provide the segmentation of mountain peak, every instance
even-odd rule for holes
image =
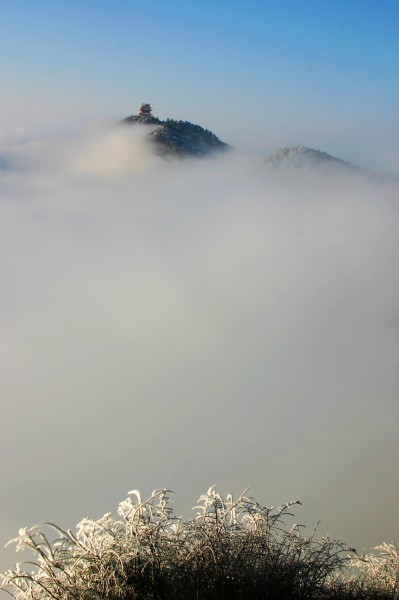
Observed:
[[[335,167],[352,170],[359,170],[360,167],[331,155],[323,151],[310,148],[303,146],[297,146],[295,147],[283,147],[276,150],[266,159],[266,163],[276,168],[291,169],[297,169],[307,167]]]
[[[157,154],[165,157],[169,156],[182,157],[205,157],[212,154],[229,149],[229,145],[223,142],[212,132],[190,122],[186,121],[170,119],[162,120],[152,115],[152,108],[150,104],[146,102],[142,102],[139,106],[137,114],[124,119],[122,123],[149,126],[153,126],[148,134],[148,140],[154,147]]]

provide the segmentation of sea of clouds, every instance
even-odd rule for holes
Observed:
[[[97,517],[114,509],[129,489],[138,488],[145,494],[165,485],[176,492],[176,512],[187,515],[201,492],[217,482],[222,492],[240,492],[247,487],[260,503],[272,505],[298,497],[304,504],[296,519],[311,526],[322,518],[321,530],[359,547],[396,539],[399,524],[398,516],[399,264],[399,186],[396,182],[373,179],[366,174],[324,173],[273,173],[264,166],[262,158],[235,153],[200,161],[165,161],[152,154],[139,129],[99,125],[86,130],[44,137],[0,140],[0,180],[1,480],[0,545],[15,535],[20,527],[48,520],[70,528],[85,516]],[[0,559],[2,569],[15,560],[11,551]]]

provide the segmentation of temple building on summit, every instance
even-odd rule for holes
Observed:
[[[138,116],[148,117],[151,116],[152,110],[151,106],[149,103],[145,103],[143,102],[139,105],[138,110]]]

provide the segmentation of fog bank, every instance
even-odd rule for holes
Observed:
[[[2,458],[0,534],[2,545],[23,526],[47,520],[72,528],[83,516],[97,517],[114,509],[129,489],[140,488],[144,494],[164,485],[176,492],[176,512],[187,514],[201,492],[217,482],[223,492],[240,492],[248,486],[259,502],[271,505],[297,497],[305,504],[296,517],[310,526],[322,518],[321,530],[359,547],[394,540],[398,529],[398,470],[399,298],[398,185],[340,173],[281,176],[267,171],[260,160],[236,154],[201,161],[166,162],[150,154],[140,130],[97,126],[87,131],[62,137],[0,142],[0,153],[7,168],[0,169],[0,297],[2,422],[0,435]],[[1,569],[10,565],[10,553],[0,561]]]

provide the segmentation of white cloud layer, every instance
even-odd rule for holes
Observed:
[[[260,502],[275,504],[298,496],[305,504],[297,518],[312,526],[321,517],[321,530],[359,547],[393,539],[398,529],[398,442],[399,336],[398,295],[399,289],[398,186],[339,174],[291,176],[289,180],[267,172],[259,162],[235,154],[207,161],[164,162],[149,153],[139,131],[96,127],[82,135],[2,144],[0,152],[13,167],[0,172],[0,297],[2,422],[1,541],[5,543],[20,527],[48,519],[69,527],[86,515],[96,517],[112,508],[133,487],[149,493],[154,487],[168,486],[176,491],[177,511],[186,513],[204,488],[218,481],[224,491],[241,492],[247,485]],[[14,558],[10,553],[0,564],[4,569]]]

